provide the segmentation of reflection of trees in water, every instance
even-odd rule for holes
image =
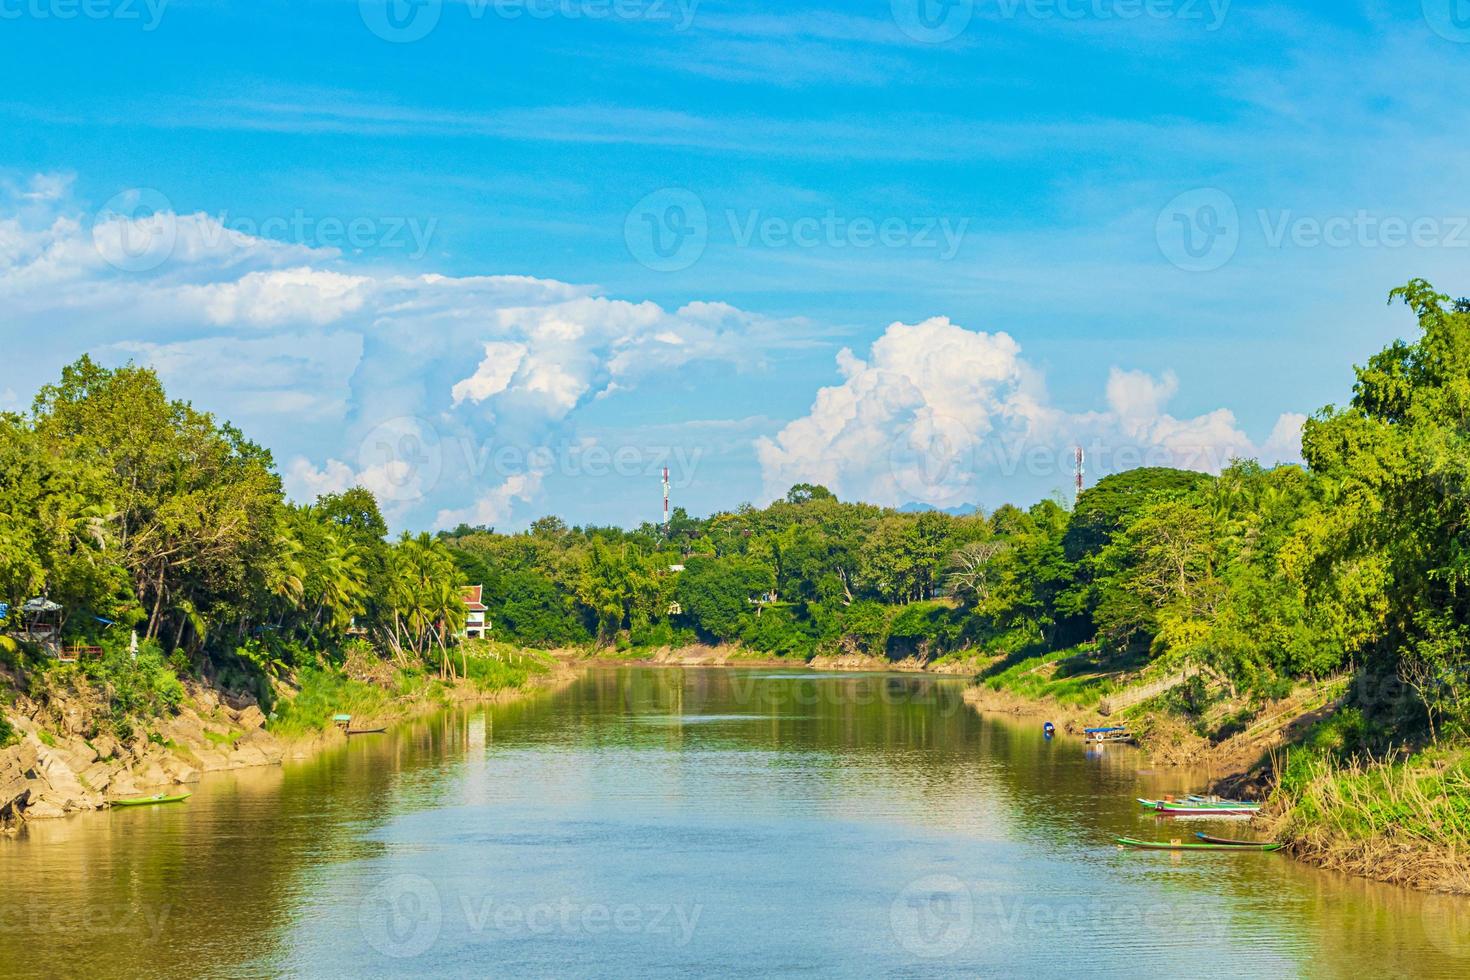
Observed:
[[[0,975],[77,976],[93,973],[102,962],[113,976],[194,975],[210,965],[272,962],[294,923],[293,913],[321,863],[371,858],[383,847],[366,833],[407,808],[433,805],[433,786],[414,781],[414,771],[463,747],[464,719],[445,715],[406,726],[387,736],[359,740],[305,762],[207,776],[187,804],[83,815],[29,824],[20,837],[0,840],[0,860],[7,899],[0,915]]]
[[[319,894],[323,863],[374,859],[385,852],[377,831],[407,813],[450,804],[532,803],[522,815],[552,799],[602,799],[617,780],[647,780],[672,794],[704,792],[724,780],[767,797],[788,791],[818,808],[809,814],[908,822],[961,841],[1025,841],[1011,862],[1046,861],[1053,882],[1074,861],[1077,887],[1105,886],[1157,906],[1200,912],[1205,936],[1228,946],[1268,943],[1297,971],[1323,975],[1387,972],[1419,976],[1470,975],[1470,904],[1319,872],[1270,855],[1180,860],[1112,856],[1105,843],[1112,833],[1140,829],[1134,795],[1189,788],[1182,774],[1137,775],[1137,755],[1113,750],[1089,760],[1074,740],[1044,741],[1038,722],[983,718],[962,702],[963,682],[923,676],[801,675],[767,669],[660,668],[592,671],[564,692],[501,705],[447,711],[298,764],[211,777],[188,805],[36,823],[22,839],[0,840],[0,867],[10,901],[0,915],[0,974],[77,975],[104,961],[116,975],[199,972],[203,963],[269,974],[281,970],[302,910],[362,896]],[[1179,824],[1160,833],[1187,836],[1199,825]],[[780,846],[753,833],[742,847]],[[546,829],[520,826],[534,846]],[[1038,893],[1036,903],[1063,900]]]

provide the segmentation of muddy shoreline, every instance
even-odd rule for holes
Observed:
[[[8,715],[22,740],[0,752],[0,831],[17,831],[27,822],[108,808],[113,800],[163,793],[186,793],[207,773],[236,771],[304,760],[347,743],[349,735],[337,728],[286,739],[269,732],[266,717],[252,698],[235,698],[194,682],[176,715],[160,721],[152,738],[140,733],[125,742],[107,734],[84,738],[82,733],[93,728],[92,706],[83,698],[55,698],[42,705],[23,698]],[[578,677],[578,671],[560,663],[551,673],[533,678],[525,687],[485,691],[461,683],[441,692],[442,697],[415,697],[391,703],[390,709],[371,718],[353,719],[362,728],[391,727],[451,705],[507,703],[564,687]]]

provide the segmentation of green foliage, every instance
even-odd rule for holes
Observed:
[[[183,685],[156,641],[143,641],[134,657],[126,644],[119,640],[107,643],[101,658],[83,660],[79,668],[89,681],[104,694],[115,730],[126,739],[138,723],[173,713],[183,701],[186,693]]]
[[[1096,647],[1082,646],[1054,651],[1043,650],[1039,652],[1033,647],[1024,649],[982,675],[983,682],[993,690],[1010,692],[1024,698],[1034,700],[1049,698],[1067,706],[1092,707],[1117,687],[1113,678],[1115,665],[1098,661]]]
[[[274,708],[274,716],[269,723],[270,731],[287,738],[325,730],[336,714],[350,714],[357,718],[368,719],[384,714],[395,692],[349,678],[338,669],[309,667],[297,672],[295,694],[278,702]]]
[[[18,733],[6,717],[0,712],[0,749],[7,748],[19,742],[20,738]]]
[[[683,613],[702,634],[714,640],[739,637],[747,623],[754,619],[757,608],[756,602],[769,594],[775,584],[775,577],[770,567],[746,558],[711,559],[699,558],[689,560],[686,570],[679,576],[676,594]]]
[[[464,675],[467,680],[483,691],[491,691],[522,687],[535,675],[544,674],[548,668],[543,660],[508,645],[481,640],[472,640],[465,643],[461,651]]]
[[[544,576],[532,571],[516,571],[505,574],[498,578],[490,605],[496,621],[503,635],[514,638],[526,646],[541,649],[550,649],[587,643],[591,638],[583,623],[568,608],[569,603],[554,583]]]

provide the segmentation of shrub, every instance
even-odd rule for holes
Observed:
[[[298,690],[294,697],[279,701],[269,725],[272,731],[288,737],[326,729],[335,714],[370,717],[383,711],[392,694],[374,685],[350,679],[337,670],[311,667],[302,669],[297,676]]]
[[[18,742],[19,738],[18,734],[6,717],[0,713],[0,749],[8,747]]]
[[[124,727],[131,733],[127,720],[149,718],[172,712],[184,701],[185,691],[178,677],[166,661],[160,646],[154,640],[141,643],[135,657],[125,645],[117,643],[104,646],[104,654],[100,659],[83,661],[81,668],[87,678],[107,692],[110,710],[114,725]]]

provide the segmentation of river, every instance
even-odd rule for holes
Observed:
[[[775,669],[594,669],[567,689],[511,704],[443,712],[285,768],[211,775],[186,804],[112,811],[35,824],[0,846],[0,976],[623,976],[748,975],[1037,976],[1470,977],[1470,904],[1315,871],[1280,855],[1126,852],[1111,845],[1113,836],[1185,837],[1212,824],[1160,823],[1133,802],[1136,796],[1191,789],[1188,774],[1142,770],[1142,756],[1124,746],[1091,752],[1073,739],[1045,740],[1036,723],[980,716],[961,701],[962,682],[926,676],[816,673]],[[1239,836],[1251,831],[1240,823],[1212,825]]]

